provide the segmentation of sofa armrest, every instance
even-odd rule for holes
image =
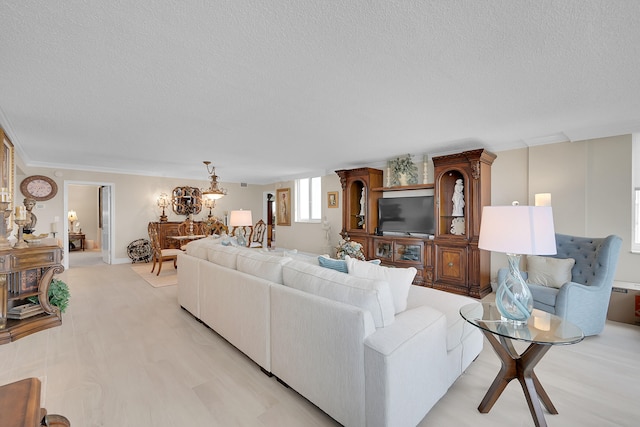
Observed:
[[[448,388],[446,341],[446,318],[442,313],[429,306],[420,306],[398,314],[394,323],[384,328],[379,328],[365,339],[365,374],[367,426],[417,425],[434,404],[444,395]]]

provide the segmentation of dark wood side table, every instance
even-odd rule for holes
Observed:
[[[41,426],[62,427],[70,427],[70,422],[66,417],[52,414],[48,415],[46,409],[40,407],[41,384],[38,378],[28,378],[4,386],[0,386],[0,403],[1,425],[4,427],[37,427]]]
[[[75,250],[80,250],[80,248],[83,252],[85,249],[85,234],[80,232],[69,232],[69,244],[70,248],[69,249],[70,251]],[[79,242],[79,246],[72,245],[72,241],[77,241]]]
[[[551,415],[558,412],[534,372],[534,368],[552,346],[573,344],[582,341],[584,337],[582,330],[577,326],[557,316],[535,309],[525,325],[518,325],[502,318],[494,303],[473,303],[462,307],[459,312],[465,320],[482,331],[502,363],[502,367],[477,409],[482,413],[488,413],[511,380],[516,379],[520,382],[536,427],[547,427],[540,401]],[[522,354],[518,354],[513,345],[514,340],[531,343]]]

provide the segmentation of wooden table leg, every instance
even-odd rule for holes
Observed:
[[[518,355],[510,339],[500,337],[499,341],[493,333],[483,330],[484,334],[502,363],[502,367],[497,375],[478,408],[481,413],[488,413],[511,380],[517,379],[522,387],[536,427],[546,427],[546,423],[540,402],[544,405],[548,412],[554,415],[558,413],[534,372],[534,368],[551,347],[550,345],[530,344],[522,354]]]

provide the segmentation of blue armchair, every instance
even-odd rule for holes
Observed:
[[[571,271],[571,282],[567,282],[558,289],[534,284],[528,284],[532,294],[535,308],[560,316],[579,326],[586,336],[599,334],[604,328],[613,281],[622,241],[620,237],[613,235],[603,238],[578,237],[560,234],[556,234],[557,254],[551,257],[560,259],[572,258],[576,261]],[[508,270],[504,267],[498,271],[498,284],[505,280]],[[522,272],[523,277],[526,281],[528,277],[527,272]]]

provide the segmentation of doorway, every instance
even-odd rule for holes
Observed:
[[[64,255],[63,264],[66,269],[75,267],[110,264],[113,257],[113,228],[112,213],[113,183],[78,181],[64,181],[64,212],[63,243]],[[73,210],[73,222],[69,220],[69,214]]]

